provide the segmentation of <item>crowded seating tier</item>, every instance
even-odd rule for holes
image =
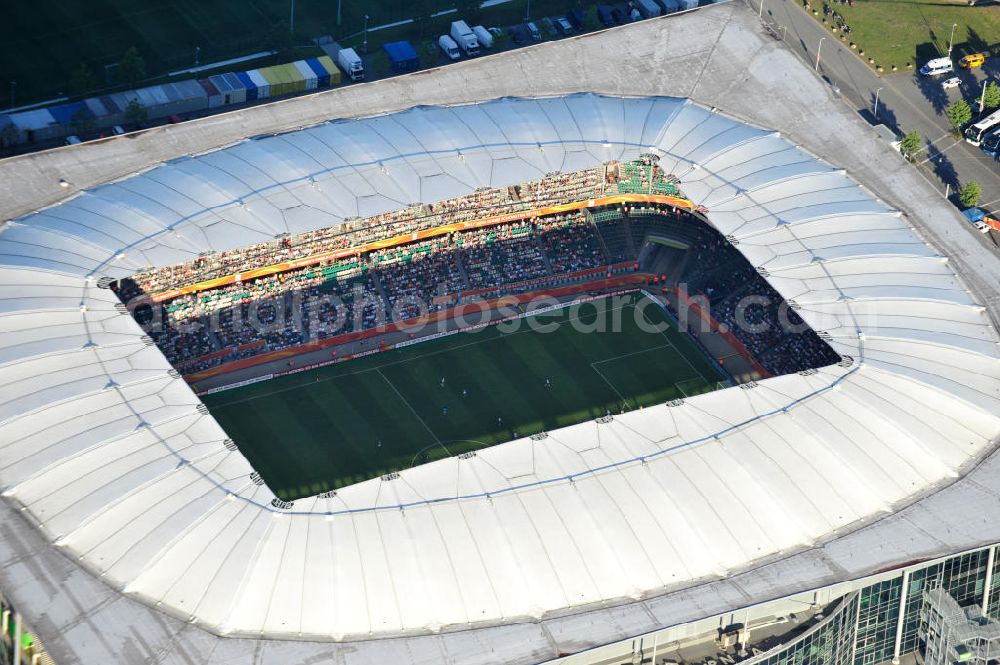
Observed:
[[[670,208],[630,205],[594,211],[586,209],[470,229],[373,251],[356,252],[339,259],[182,295],[135,313],[141,323],[160,317],[149,333],[170,361],[187,374],[231,361],[418,316],[461,301],[463,294],[489,290],[491,297],[524,289],[526,285],[635,259],[653,233],[671,236],[688,247],[678,280],[708,300],[713,318],[726,325],[772,375],[837,362],[836,354],[810,330],[791,336],[781,322],[802,323],[795,312],[783,307],[783,300],[735,249],[713,230]],[[120,298],[126,303],[136,297],[281,262],[369,243],[451,223],[583,200],[618,191],[678,195],[676,177],[665,175],[651,155],[632,162],[608,164],[571,174],[550,174],[539,180],[509,187],[482,189],[470,195],[426,205],[418,204],[344,226],[332,227],[207,256],[185,264],[144,272],[114,284]],[[746,295],[764,296],[768,304],[747,308],[741,304]]]

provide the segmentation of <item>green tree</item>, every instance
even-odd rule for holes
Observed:
[[[980,185],[975,181],[970,181],[962,187],[959,193],[959,201],[964,208],[974,207],[978,202],[982,193]]]
[[[991,82],[986,85],[983,95],[984,107],[986,109],[994,109],[1000,106],[1000,86],[995,82]]]
[[[81,63],[71,74],[69,88],[73,94],[82,95],[91,91],[96,87],[96,80],[91,70],[85,63]]]
[[[81,108],[73,114],[70,120],[72,126],[76,134],[86,133],[93,130],[96,126],[93,115],[85,108]]]
[[[972,110],[965,100],[959,99],[948,106],[946,110],[946,114],[954,129],[958,130],[972,118]]]
[[[0,131],[0,148],[6,148],[14,146],[18,142],[19,132],[13,123],[7,122]]]
[[[126,122],[130,124],[139,124],[147,119],[147,108],[137,99],[133,97],[128,103],[124,112]]]
[[[130,89],[134,89],[137,83],[146,77],[146,69],[144,60],[135,47],[130,47],[124,54],[118,65],[118,76],[120,81],[127,84]]]
[[[584,10],[584,18],[582,28],[583,32],[589,32],[601,29],[604,27],[599,20],[596,4]]]
[[[915,130],[910,132],[904,137],[900,143],[900,151],[906,158],[912,160],[913,156],[922,150],[922,138],[919,132]]]

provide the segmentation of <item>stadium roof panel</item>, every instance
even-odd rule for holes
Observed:
[[[848,177],[765,132],[688,102],[579,95],[550,99],[502,100],[452,108],[423,108],[249,141],[225,150],[168,164],[18,220],[0,239],[9,274],[34,286],[30,298],[5,290],[35,330],[59,329],[59,337],[27,345],[23,335],[5,336],[0,461],[7,495],[22,503],[61,546],[127,593],[220,633],[333,639],[411,634],[459,626],[484,626],[642,596],[743,568],[763,558],[808,547],[859,520],[870,519],[947,478],[988,450],[1000,427],[1000,354],[986,318],[931,248]],[[684,186],[754,265],[764,266],[777,289],[805,306],[799,313],[854,363],[765,381],[753,390],[735,388],[551,433],[542,441],[522,440],[402,472],[396,481],[374,479],[339,491],[335,498],[299,500],[287,511],[272,509],[270,490],[252,482],[247,461],[223,445],[225,437],[181,378],[170,377],[160,351],[144,343],[138,325],[114,309],[113,294],[83,276],[115,275],[336,222],[348,211],[368,214],[518,182],[564,167],[571,151],[575,169],[649,150],[651,144],[668,164],[701,163],[683,174]],[[340,160],[325,166],[291,144],[316,142],[335,150]],[[320,578],[345,606],[331,613],[330,595],[311,589]],[[926,320],[962,319],[961,331],[926,325]],[[782,225],[732,223],[736,219],[783,219]],[[739,174],[740,163],[765,167]],[[496,159],[498,147],[517,157]]]
[[[989,456],[1000,429],[1000,359],[995,329],[949,268],[857,183],[780,137],[681,99],[570,96],[415,109],[367,120],[335,122],[172,162],[19,219],[0,231],[0,462],[4,523],[38,526],[0,540],[4,578],[67,661],[140,663],[166,653],[167,662],[289,663],[349,656],[364,662],[530,662],[821,585],[956,547],[997,540],[996,482],[1000,458]],[[655,145],[715,226],[768,266],[770,280],[853,363],[692,398],[682,406],[652,408],[552,433],[546,441],[514,441],[465,460],[449,459],[347,488],[333,497],[300,499],[289,513],[270,508],[270,490],[253,482],[247,461],[224,446],[225,435],[158,353],[88,274],[124,276],[147,264],[166,265],[224,248],[432,198],[634,155]],[[719,57],[706,60],[714,77],[743,64],[766,42],[733,4],[681,17],[701,34],[719,34]],[[867,155],[861,131],[832,109],[828,121]],[[725,88],[728,101],[762,106],[766,89]],[[692,81],[690,63],[698,54],[673,58],[671,85]],[[801,67],[788,54],[782,76],[797,76]],[[751,81],[762,82],[779,67],[755,68]],[[655,60],[625,55],[623,77],[635,63]],[[869,240],[866,223],[889,234]],[[652,21],[628,30],[658,30]],[[819,85],[801,75],[804,90]]]

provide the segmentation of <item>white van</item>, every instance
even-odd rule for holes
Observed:
[[[438,44],[442,51],[452,60],[458,60],[460,57],[460,53],[458,49],[458,44],[448,35],[443,35],[439,37]]]
[[[929,76],[936,76],[942,74],[954,72],[953,64],[949,57],[931,59],[919,70],[922,75]]]

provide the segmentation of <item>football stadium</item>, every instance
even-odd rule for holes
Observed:
[[[320,93],[115,139],[3,160],[0,237],[0,603],[4,662],[209,664],[406,663],[797,665],[993,662],[1000,656],[1000,262],[979,236],[804,65],[766,33],[746,5],[726,3],[427,72]]]

